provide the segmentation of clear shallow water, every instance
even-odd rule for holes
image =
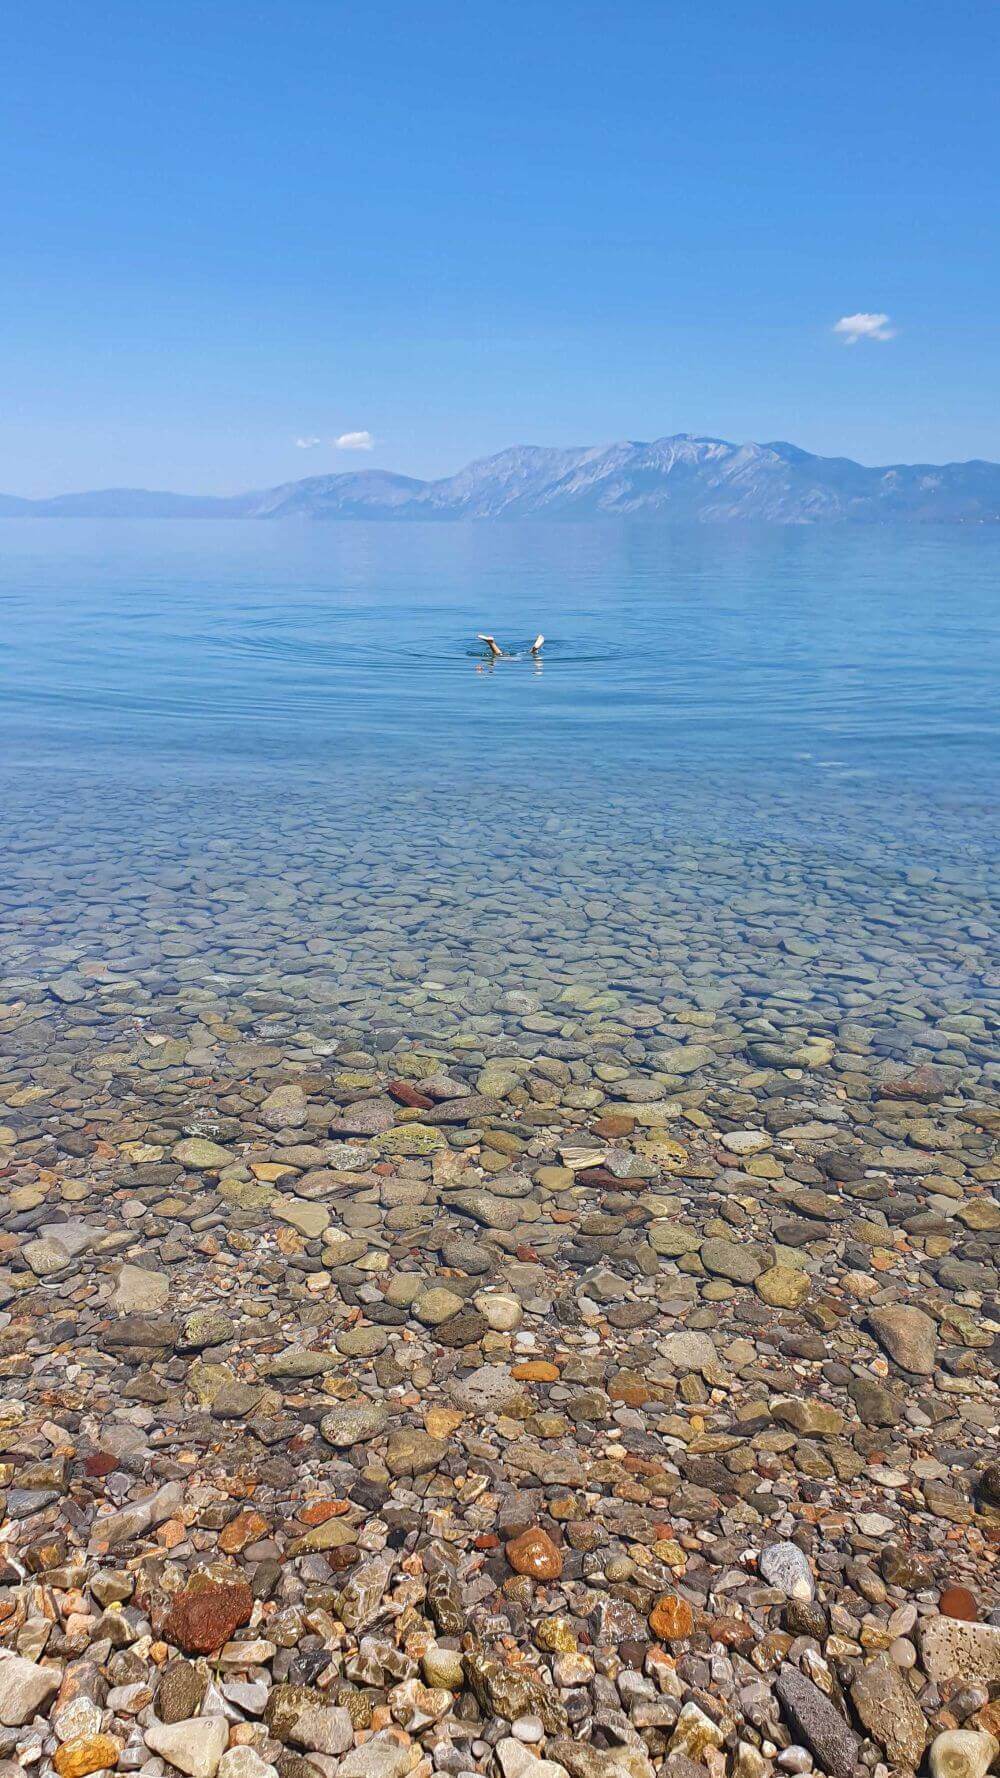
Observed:
[[[189,986],[254,1024],[368,1038],[379,1025],[477,1048],[549,1042],[499,1002],[506,991],[526,987],[559,1030],[580,983],[624,1009],[670,1004],[808,1034],[850,1019],[873,1020],[884,1054],[950,1054],[954,1008],[990,1005],[997,972],[991,927],[997,746],[997,537],[987,531],[662,533],[645,528],[26,522],[0,524],[0,720],[5,871],[0,916],[8,988],[86,967],[113,1001],[123,978],[146,1018],[191,1022]],[[487,669],[474,651],[479,629],[524,647],[539,628],[549,637],[541,667],[524,658]],[[581,1027],[596,1044],[607,1009],[594,1006]]]

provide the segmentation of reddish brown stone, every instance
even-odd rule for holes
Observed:
[[[300,1522],[310,1527],[318,1526],[335,1517],[343,1516],[349,1509],[349,1503],[343,1499],[314,1501],[298,1510],[297,1516]]]
[[[594,1126],[594,1133],[601,1138],[610,1139],[621,1139],[631,1135],[635,1127],[635,1119],[633,1115],[624,1113],[606,1113],[599,1118]]]
[[[652,1397],[652,1390],[640,1380],[627,1380],[620,1382],[615,1378],[608,1386],[608,1392],[612,1400],[619,1401],[632,1408],[639,1409],[647,1405]]]
[[[673,1641],[689,1637],[693,1629],[693,1612],[689,1603],[677,1595],[668,1593],[661,1596],[649,1614],[649,1624],[654,1635],[661,1641]]]
[[[655,1478],[663,1477],[666,1473],[661,1461],[650,1458],[645,1458],[630,1452],[622,1461],[622,1468],[633,1474]]]
[[[218,1580],[204,1574],[195,1574],[173,1600],[164,1625],[164,1637],[188,1654],[210,1654],[218,1649],[233,1636],[234,1632],[249,1621],[254,1604],[249,1584],[242,1579]]]
[[[575,1173],[575,1184],[590,1187],[605,1188],[618,1191],[629,1184],[628,1180],[619,1180],[611,1170],[601,1164],[580,1170]],[[642,1180],[643,1189],[648,1189],[648,1180]]]
[[[106,1476],[118,1467],[118,1460],[107,1453],[98,1451],[87,1456],[84,1460],[84,1473],[91,1478],[101,1478]]]
[[[552,1580],[561,1577],[563,1566],[563,1558],[558,1548],[546,1532],[541,1527],[531,1527],[506,1544],[507,1559],[515,1573],[539,1580]]]
[[[636,1671],[642,1670],[648,1655],[650,1647],[649,1643],[636,1640],[625,1640],[618,1645],[618,1654],[623,1665]]]
[[[928,1103],[942,1097],[947,1089],[946,1077],[932,1064],[923,1063],[915,1066],[906,1075],[878,1084],[876,1091],[879,1099],[902,1100],[914,1100]]]
[[[619,1177],[608,1168],[601,1165],[575,1172],[575,1184],[611,1191],[618,1195],[628,1192],[643,1192],[649,1189],[650,1182],[648,1178]]]
[[[758,1639],[758,1633],[754,1625],[745,1620],[732,1617],[711,1618],[707,1626],[708,1633],[712,1641],[720,1643],[729,1648],[737,1650],[745,1654],[755,1645]]]
[[[266,1535],[269,1528],[267,1520],[259,1513],[251,1509],[246,1509],[241,1512],[223,1528],[219,1538],[219,1547],[225,1554],[236,1554],[243,1550],[250,1544],[258,1541]]]
[[[939,1610],[941,1614],[952,1618],[973,1622],[978,1620],[979,1612],[975,1596],[966,1588],[956,1585],[947,1588],[941,1593],[939,1601]]]
[[[410,1108],[427,1110],[433,1108],[434,1100],[404,1080],[393,1080],[388,1083],[388,1092],[400,1104]]]

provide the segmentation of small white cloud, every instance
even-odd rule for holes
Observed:
[[[303,450],[311,450],[317,448],[322,442],[319,437],[311,436],[306,437],[296,437],[295,442],[296,448]]]
[[[852,346],[863,340],[888,341],[895,337],[896,329],[891,325],[889,316],[884,313],[870,313],[861,312],[839,318],[832,331],[842,337],[846,345]]]
[[[370,451],[374,448],[375,440],[372,434],[366,430],[345,432],[333,441],[335,449],[350,451]]]

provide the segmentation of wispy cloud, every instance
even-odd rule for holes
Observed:
[[[853,346],[863,340],[888,341],[895,337],[896,329],[891,324],[889,314],[861,312],[841,317],[834,326],[833,332],[841,337],[846,345]]]
[[[342,451],[370,451],[375,448],[376,440],[369,430],[356,430],[344,433],[331,439],[325,439],[316,435],[305,435],[296,437],[294,442],[297,449],[311,451],[323,446]]]

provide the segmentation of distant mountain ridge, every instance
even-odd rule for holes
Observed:
[[[621,516],[690,523],[761,522],[782,524],[923,522],[1000,523],[1000,465],[980,460],[942,465],[897,465],[869,468],[846,458],[822,458],[786,442],[736,444],[697,435],[680,434],[651,441],[565,449],[523,445],[472,463],[453,476],[427,482],[377,469],[315,476],[265,490],[225,498],[118,489],[32,500],[0,495],[0,517],[226,517],[391,520],[395,521],[526,518],[581,519]]]

